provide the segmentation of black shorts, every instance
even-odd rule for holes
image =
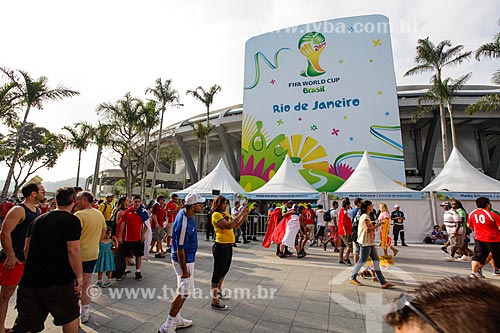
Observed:
[[[124,241],[123,244],[123,248],[125,257],[128,257],[132,252],[135,257],[142,257],[144,254],[144,245],[145,244],[140,241],[136,241],[130,242]]]
[[[318,230],[316,235],[317,239],[319,237],[324,237],[325,233],[325,226],[318,226]]]
[[[478,262],[483,266],[489,254],[492,253],[492,257],[497,267],[500,262],[500,242],[486,242],[475,240],[474,254],[471,260]]]
[[[45,288],[35,288],[19,287],[17,293],[17,300],[16,307],[18,312],[18,316],[12,330],[16,333],[35,332],[42,332],[44,329],[44,324],[49,313],[54,317],[54,325],[61,326],[67,324],[78,318],[80,314],[79,300],[78,295],[74,293],[73,281],[64,285]]]
[[[82,262],[82,266],[84,274],[85,273],[93,273],[95,265],[97,261],[97,258],[96,260],[86,261]]]

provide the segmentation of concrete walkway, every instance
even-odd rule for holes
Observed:
[[[255,242],[235,248],[232,265],[224,284],[233,298],[223,302],[228,305],[230,311],[220,312],[211,309],[209,295],[212,267],[211,242],[206,242],[201,238],[195,270],[196,287],[200,289],[186,302],[181,316],[193,320],[193,326],[182,331],[187,332],[389,332],[394,332],[383,320],[383,315],[388,309],[388,303],[404,291],[410,291],[420,284],[455,275],[467,276],[470,270],[470,264],[465,262],[444,262],[444,254],[437,245],[412,244],[408,247],[401,247],[395,265],[383,271],[386,278],[398,285],[396,289],[384,290],[370,280],[363,280],[366,286],[358,287],[346,283],[351,268],[338,264],[338,254],[334,254],[331,247],[325,253],[322,248],[309,248],[307,258],[299,259],[293,257],[281,259],[274,255],[275,248],[265,249]],[[142,273],[145,280],[135,281],[132,273],[123,281],[114,283],[110,289],[94,289],[95,297],[91,305],[91,317],[88,323],[81,326],[81,332],[116,332],[155,333],[166,318],[170,302],[176,287],[176,278],[169,259],[152,259],[143,265]],[[6,327],[11,326],[15,317],[15,297],[11,302]],[[492,276],[490,266],[483,271],[488,281],[500,285],[500,277]],[[44,332],[61,332],[60,328],[55,328],[49,315]]]

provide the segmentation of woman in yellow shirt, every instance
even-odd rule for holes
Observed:
[[[249,213],[247,206],[233,219],[226,210],[227,203],[227,199],[221,195],[215,198],[212,207],[212,224],[214,227],[216,239],[212,249],[214,260],[213,272],[211,281],[212,293],[212,297],[211,308],[217,310],[228,310],[228,307],[220,302],[219,299],[225,299],[221,292],[223,281],[230,267],[232,259],[232,249],[235,239],[233,229],[239,228],[244,221],[244,219]]]

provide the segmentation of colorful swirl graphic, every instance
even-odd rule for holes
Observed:
[[[380,132],[383,131],[399,131],[401,127],[399,126],[393,126],[371,125],[370,128],[370,133],[378,139],[394,148],[402,153],[403,149],[402,144],[395,141]],[[351,151],[340,154],[336,159],[334,163],[335,171],[338,173],[342,161],[352,158],[360,158],[364,155],[364,151]],[[375,152],[368,152],[371,157],[380,159],[398,161],[404,161],[404,157],[403,154],[398,155],[392,154],[383,153]]]
[[[283,50],[291,50],[288,48],[280,48],[274,55],[274,64],[261,52],[260,51],[255,54],[254,57],[255,73],[255,77],[254,81],[250,86],[246,86],[245,89],[251,89],[255,88],[258,84],[260,80],[260,68],[259,55],[268,66],[270,68],[274,70],[278,68],[278,59],[279,53]]]

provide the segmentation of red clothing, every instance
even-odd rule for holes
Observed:
[[[353,234],[352,233],[352,223],[351,219],[347,210],[343,208],[341,208],[339,212],[338,223],[338,234],[341,236],[345,236]],[[344,231],[344,226],[347,232],[347,235],[346,235]]]
[[[306,225],[314,225],[314,219],[316,215],[313,209],[311,208],[306,208],[302,214],[303,216],[303,220]]]
[[[176,210],[178,207],[178,205],[174,202],[171,200],[166,203],[166,213],[167,211],[166,219],[168,223],[172,223],[174,222],[178,212],[178,210]]]
[[[124,231],[122,236],[124,241],[130,242],[139,241],[141,240],[142,234],[143,222],[140,216],[137,214],[132,206],[126,210],[122,215],[120,219],[120,223],[125,223]]]
[[[282,219],[278,225],[275,228],[272,235],[271,240],[272,242],[277,244],[281,244],[284,236],[286,232],[286,228],[289,220],[291,219],[292,215],[290,214]]]
[[[469,226],[475,232],[474,239],[484,242],[500,242],[500,216],[490,211],[484,210],[486,209],[477,208],[469,214],[468,220]]]
[[[270,219],[268,223],[268,228],[267,228],[265,236],[262,242],[262,246],[266,248],[269,248],[272,241],[272,237],[275,229],[277,225],[279,219],[281,215],[281,209],[274,209],[272,213]]]
[[[43,214],[47,212],[49,208],[49,205],[45,203],[46,204],[41,204],[39,205],[40,213]]]
[[[15,204],[9,201],[5,201],[5,202],[1,204],[1,217],[4,218],[5,218],[8,212],[11,208],[15,206]]]
[[[163,227],[164,223],[166,219],[165,212],[166,214],[164,207],[158,203],[153,204],[152,213],[156,215],[157,220],[159,227]],[[151,217],[151,227],[153,228],[155,227],[153,219]]]

